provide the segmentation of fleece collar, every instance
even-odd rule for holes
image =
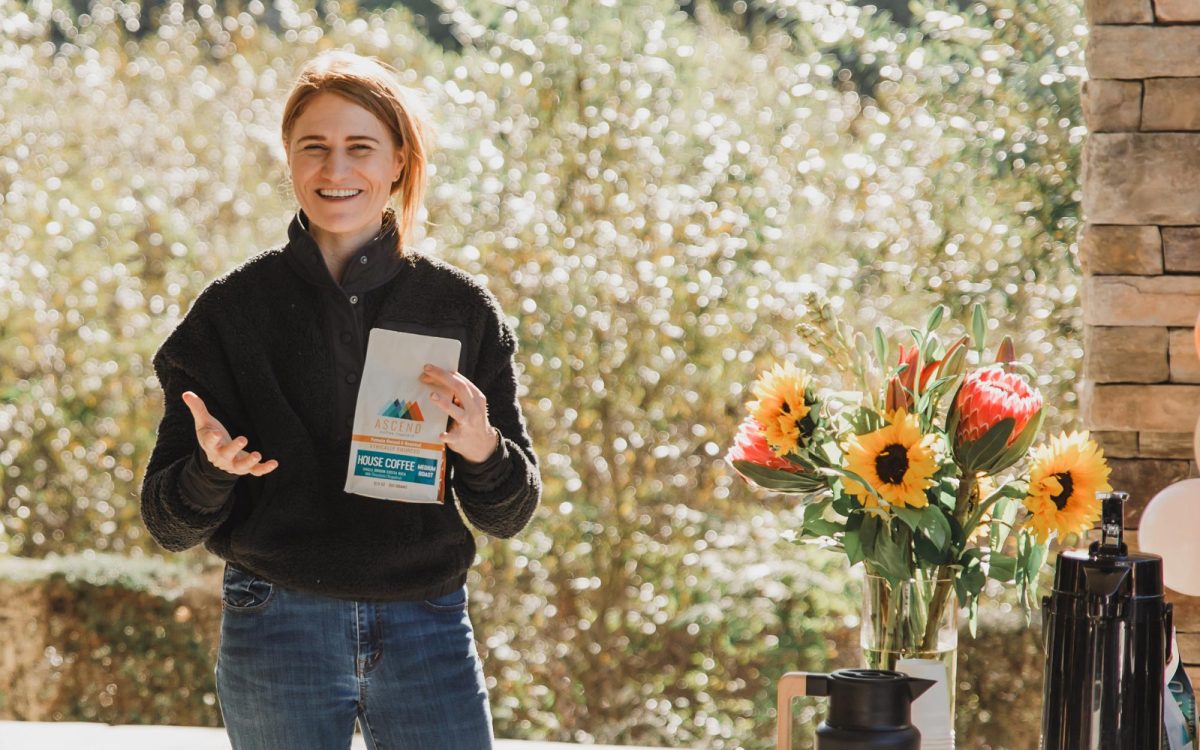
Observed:
[[[348,294],[364,292],[382,285],[395,276],[404,263],[404,259],[396,254],[398,231],[395,210],[389,205],[384,211],[382,226],[377,234],[356,250],[345,270],[340,288]],[[333,278],[314,238],[309,231],[309,219],[302,209],[298,209],[288,227],[289,242],[284,252],[291,266],[307,281],[318,286],[338,289],[339,285]]]

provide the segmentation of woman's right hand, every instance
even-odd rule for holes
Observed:
[[[248,453],[241,449],[246,447],[248,439],[243,436],[232,438],[226,428],[214,417],[208,411],[202,399],[192,391],[186,391],[182,396],[194,419],[197,439],[199,444],[204,451],[210,463],[229,474],[261,476],[271,472],[278,467],[278,460],[261,461],[261,453],[254,451]]]

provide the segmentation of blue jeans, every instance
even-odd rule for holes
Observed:
[[[466,587],[428,601],[371,603],[341,600],[303,593],[276,585],[227,563],[223,581],[221,639],[216,668],[218,702],[234,750],[348,750],[358,720],[370,750],[491,750],[493,743],[491,716],[481,664],[467,610]]]

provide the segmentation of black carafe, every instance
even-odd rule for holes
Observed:
[[[828,716],[816,729],[816,750],[920,750],[920,733],[911,723],[911,702],[936,683],[931,680],[910,677],[900,672],[868,669],[842,669],[829,674],[793,672],[783,675],[778,686],[778,711],[777,750],[791,750],[792,699],[801,696],[827,696],[830,700]]]
[[[1149,750],[1162,747],[1164,675],[1170,644],[1172,607],[1163,600],[1162,558],[1151,554],[1129,552],[1123,541],[1123,509],[1127,493],[1102,494],[1102,540],[1092,543],[1085,554],[1082,550],[1062,552],[1058,557],[1052,595],[1043,598],[1043,640],[1045,659],[1042,729],[1042,750]]]

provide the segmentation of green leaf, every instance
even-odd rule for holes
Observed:
[[[963,556],[962,561],[963,567],[955,580],[956,591],[961,605],[966,606],[969,610],[973,608],[986,582],[986,577],[982,571],[981,558],[982,553],[977,549],[970,549]]]
[[[803,529],[805,534],[813,536],[827,536],[831,537],[843,531],[844,527],[842,524],[822,518],[816,518],[809,521],[805,521]]]
[[[957,407],[958,397],[963,385],[960,383],[950,401],[950,405],[947,412],[946,427],[945,432],[948,439],[948,449],[951,459],[957,463],[961,464],[961,457],[957,456],[954,446],[957,430],[960,419],[960,411]]]
[[[1015,424],[1015,419],[1011,417],[1006,417],[992,426],[977,440],[963,447],[962,453],[959,457],[961,465],[968,470],[978,470],[983,463],[993,461],[995,457],[1002,452]]]
[[[1029,448],[1039,432],[1044,418],[1044,409],[1039,409],[1026,425],[1017,439],[992,461],[978,468],[990,474],[995,474],[1015,464],[1027,454]]]
[[[1036,381],[1037,375],[1038,374],[1036,370],[1031,364],[1019,361],[1009,362],[1008,366],[1012,369],[1020,372],[1032,381]]]
[[[832,536],[845,528],[843,524],[823,518],[824,513],[831,505],[830,501],[823,500],[810,503],[805,507],[803,517],[803,530],[805,534],[817,536]]]
[[[1001,497],[996,501],[992,511],[992,519],[989,535],[989,545],[991,549],[996,550],[1002,549],[1010,533],[1012,523],[1019,508],[1019,504],[1009,497]]]
[[[862,547],[859,531],[846,531],[842,537],[842,541],[843,547],[850,565],[854,565],[865,560],[866,556]]]
[[[964,604],[976,598],[982,590],[986,582],[986,577],[980,565],[976,564],[964,568],[956,579],[956,589],[960,599]]]
[[[847,520],[845,533],[842,538],[843,546],[851,566],[864,560],[867,556],[862,543],[862,525],[865,520],[863,514],[856,514]]]
[[[926,330],[931,332],[935,330],[940,324],[946,311],[946,307],[942,304],[938,304],[931,313],[928,318],[926,325]]]
[[[944,359],[939,369],[939,375],[947,377],[956,378],[964,372],[966,363],[967,351],[967,346],[955,346],[951,353]]]
[[[864,555],[869,557],[874,554],[877,538],[881,529],[885,528],[885,523],[879,516],[863,514],[856,514],[862,519],[859,531],[859,535]]]
[[[877,326],[874,329],[874,346],[876,356],[881,368],[886,368],[889,358],[889,347],[883,331],[881,327]]]
[[[846,493],[837,493],[834,497],[832,503],[833,510],[840,515],[845,517],[849,517],[855,514],[861,514],[862,506],[850,495]]]
[[[920,522],[920,529],[929,540],[940,550],[948,549],[952,533],[950,524],[946,516],[936,506],[930,506],[922,512]]]
[[[951,549],[960,550],[965,546],[966,536],[962,525],[951,513],[946,516],[951,529]]]
[[[731,463],[743,475],[765,489],[788,493],[811,493],[816,492],[827,487],[827,482],[822,479],[820,475],[807,473],[799,474],[768,468],[745,460],[736,460]]]
[[[1038,580],[1049,544],[1039,544],[1030,532],[1023,530],[1016,539],[1016,584],[1020,589],[1022,606],[1031,607],[1031,599],[1036,599]]]
[[[920,369],[914,382],[919,388],[919,380],[921,372],[927,364],[935,361],[938,348],[940,345],[940,340],[936,334],[930,333],[927,338],[922,347],[920,361]]]
[[[898,543],[893,537],[894,530],[889,527],[881,530],[876,539],[874,553],[871,558],[882,576],[894,585],[898,585],[909,578],[911,574],[906,549]]]
[[[1015,580],[1017,565],[1017,559],[1012,556],[996,552],[992,552],[989,557],[989,565],[988,576],[994,580],[1002,582],[1009,582]]]
[[[903,506],[895,506],[890,509],[894,516],[902,521],[911,530],[916,531],[921,525],[922,510]]]
[[[853,480],[857,482],[867,489],[880,503],[886,506],[886,502],[870,483],[856,473],[843,468],[834,466],[835,467],[823,467],[818,469],[818,473],[833,476],[839,476]]]
[[[953,561],[953,557],[948,549],[941,549],[931,541],[923,534],[918,534],[914,539],[914,550],[919,560],[930,566],[948,565]]]
[[[984,312],[984,307],[980,302],[974,305],[972,316],[972,334],[974,347],[981,356],[986,346],[986,320]]]
[[[939,377],[927,385],[927,392],[932,392],[936,390],[945,388],[948,385],[952,383],[957,379],[957,375],[946,375],[948,376]]]
[[[1048,543],[1039,544],[1031,539],[1030,550],[1025,563],[1025,576],[1027,580],[1036,584],[1045,560],[1048,549]]]
[[[858,367],[864,372],[869,372],[872,368],[872,353],[873,347],[864,334],[860,331],[856,331],[853,337],[853,341],[855,360]]]
[[[1017,538],[1017,562],[1015,574],[1015,580],[1021,595],[1022,606],[1025,610],[1027,622],[1030,617],[1032,608],[1036,605],[1036,599],[1040,573],[1043,566],[1048,548],[1048,543],[1039,544],[1030,532],[1022,531]]]
[[[825,510],[830,506],[831,501],[827,498],[811,501],[804,506],[803,518],[804,522],[814,518],[819,518],[823,516]]]

